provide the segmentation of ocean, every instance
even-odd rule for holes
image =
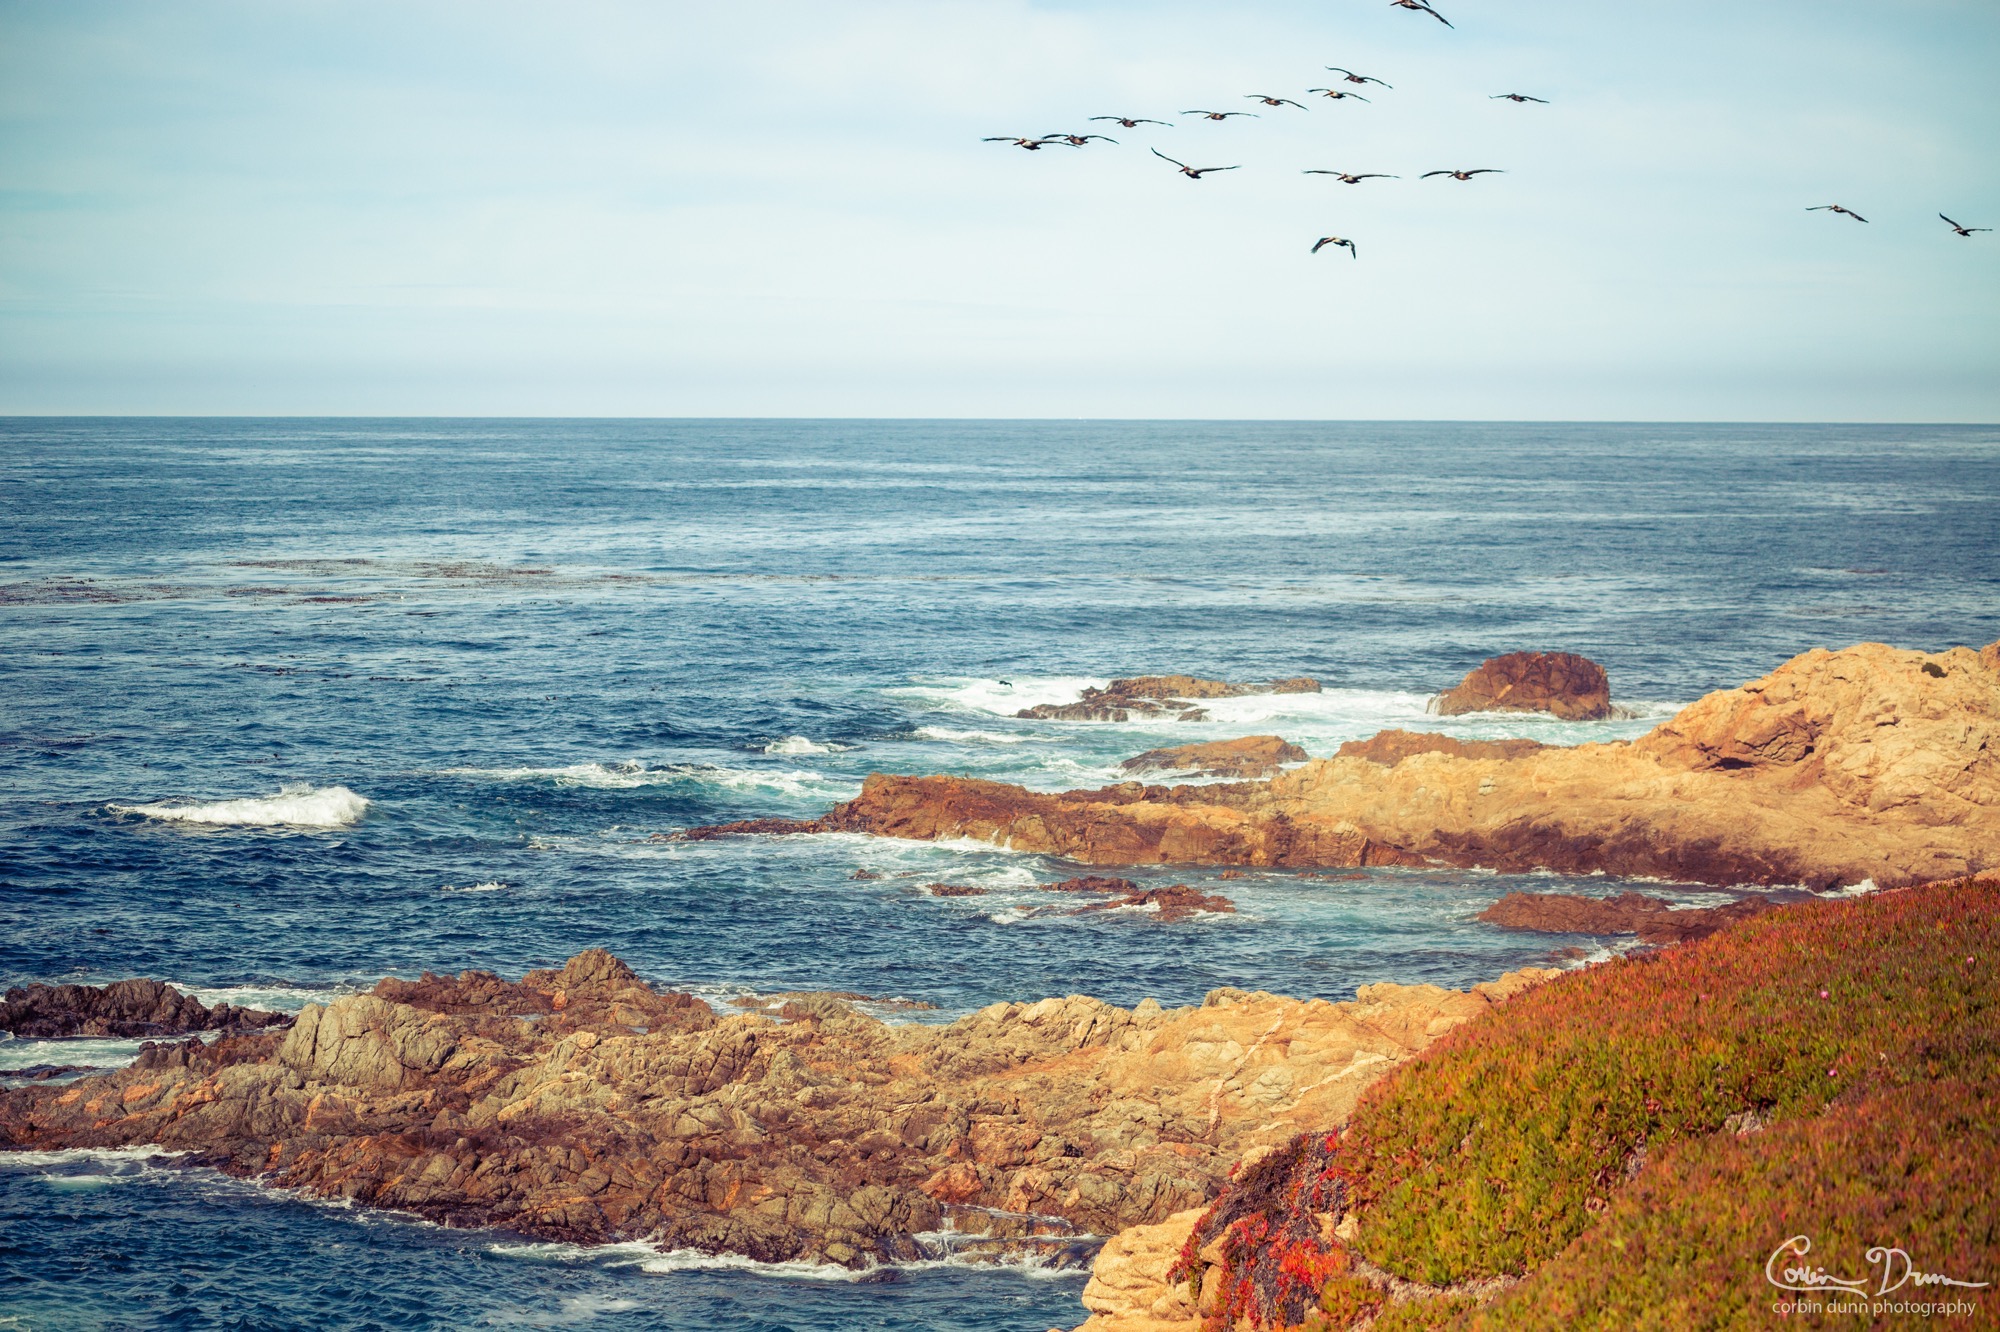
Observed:
[[[400,975],[478,967],[513,975],[601,945],[649,979],[727,1005],[757,991],[829,988],[877,997],[893,1020],[946,1021],[993,1002],[1073,993],[1186,1005],[1220,985],[1340,999],[1378,979],[1463,986],[1574,947],[1599,955],[1617,941],[1502,933],[1471,918],[1509,889],[1618,892],[1630,881],[1382,869],[1345,881],[1274,872],[1131,871],[1148,886],[1185,882],[1234,899],[1238,912],[1166,924],[1142,912],[1044,915],[1032,887],[1078,868],[977,843],[913,844],[843,835],[682,843],[661,836],[701,823],[822,813],[874,772],[970,774],[1052,791],[1121,780],[1120,758],[1197,739],[1276,732],[1319,756],[1390,725],[1566,743],[1636,736],[1702,693],[1753,678],[1806,648],[1874,640],[1930,649],[2000,639],[2000,427],[1033,422],[17,419],[0,421],[0,984],[154,976],[214,999],[292,1009]],[[0,1328],[656,1328],[1041,1332],[1081,1321],[1081,1274],[935,1264],[880,1285],[625,1248],[587,1252],[328,1205],[135,1153],[0,1154]],[[1488,656],[1519,649],[1578,651],[1604,664],[1627,717],[1598,723],[1427,716],[1425,699]],[[1313,675],[1324,693],[1220,700],[1208,722],[1024,722],[1012,714],[1121,675],[1170,671],[1241,680]],[[129,1059],[137,1042],[0,1042],[0,1069]],[[985,887],[984,896],[930,897],[934,881]]]

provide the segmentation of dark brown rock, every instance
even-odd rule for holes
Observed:
[[[1540,742],[1528,739],[1463,740],[1440,734],[1389,728],[1366,740],[1344,742],[1335,754],[1337,758],[1361,758],[1390,767],[1413,755],[1424,753],[1440,753],[1461,758],[1510,760],[1546,747]]]
[[[974,886],[939,883],[927,884],[926,892],[935,897],[960,897],[986,895],[987,889]]]
[[[1570,721],[1599,720],[1613,715],[1608,677],[1602,667],[1582,656],[1568,653],[1523,653],[1508,654],[1485,661],[1457,686],[1436,697],[1432,710],[1446,716],[1483,712],[1543,712]]]
[[[1479,915],[1478,919],[1504,928],[1554,933],[1576,933],[1605,935],[1636,934],[1643,943],[1657,945],[1685,942],[1705,937],[1733,921],[1749,918],[1780,903],[1775,896],[1750,896],[1721,907],[1676,910],[1667,900],[1631,891],[1609,899],[1565,894],[1532,894],[1511,892]]]
[[[1140,891],[1138,883],[1128,879],[1102,876],[1080,876],[1055,883],[1036,885],[1042,891],[1072,893],[1131,894]]]
[[[1217,895],[1204,895],[1198,890],[1185,885],[1175,885],[1164,888],[1134,892],[1109,901],[1093,903],[1068,914],[1077,915],[1126,907],[1153,907],[1162,923],[1178,921],[1199,913],[1234,913],[1236,909],[1231,899]]]
[[[1123,761],[1120,768],[1129,772],[1174,771],[1193,772],[1203,776],[1248,779],[1268,777],[1279,771],[1282,764],[1302,762],[1309,758],[1305,750],[1273,735],[1201,743],[1153,750]]]
[[[224,1002],[212,1009],[173,987],[154,980],[130,979],[103,986],[34,984],[9,990],[0,1006],[0,1028],[24,1039],[91,1037],[127,1038],[178,1035],[192,1032],[257,1030],[290,1025],[290,1015],[234,1007]]]

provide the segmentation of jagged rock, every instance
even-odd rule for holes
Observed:
[[[0,1148],[41,1149],[156,1143],[236,1174],[458,1225],[490,1225],[581,1244],[634,1238],[769,1261],[816,1259],[854,1267],[928,1254],[918,1236],[951,1225],[988,1234],[987,1248],[1088,1253],[1082,1237],[1158,1221],[1207,1201],[1231,1162],[1309,1126],[1343,1119],[1362,1087],[1447,1029],[1490,1008],[1486,994],[1376,984],[1347,1004],[1217,990],[1197,1009],[1117,1008],[1083,996],[993,1006],[946,1026],[886,1025],[831,994],[787,996],[780,1015],[717,1016],[689,996],[656,992],[607,955],[594,952],[512,983],[483,972],[382,983],[374,992],[307,1007],[294,1029],[148,1046],[132,1067],[103,1077],[0,1091]]]
[[[1120,766],[1123,770],[1138,773],[1157,771],[1187,771],[1210,777],[1249,778],[1268,777],[1279,771],[1282,764],[1306,761],[1306,750],[1277,736],[1252,736],[1234,740],[1211,742],[1153,750],[1123,761]]]
[[[1420,752],[1389,766],[1357,757],[1312,761],[1267,781],[1167,787],[1128,782],[1097,790],[1047,794],[970,778],[870,776],[859,796],[820,819],[784,825],[790,832],[860,832],[925,840],[964,837],[1095,865],[1178,864],[1337,867],[1441,865],[1639,875],[1717,884],[1896,885],[1962,876],[2000,864],[2000,657],[1962,648],[1932,655],[1865,643],[1839,652],[1808,651],[1757,682],[1706,696],[1637,741],[1542,748],[1506,760]]]
[[[1316,680],[1301,677],[1262,684],[1237,684],[1183,675],[1116,678],[1107,688],[1087,687],[1076,702],[1068,704],[1042,704],[1016,712],[1017,718],[1045,720],[1124,722],[1137,718],[1168,718],[1187,721],[1207,719],[1207,711],[1191,701],[1264,694],[1318,693],[1321,687]]]
[[[1446,716],[1483,712],[1543,712],[1571,721],[1599,720],[1613,715],[1608,677],[1601,666],[1575,653],[1520,653],[1493,657],[1468,674],[1460,684],[1433,699],[1432,710]]]
[[[171,986],[149,979],[127,979],[104,986],[34,984],[9,990],[0,1006],[0,1028],[24,1039],[89,1037],[132,1038],[214,1031],[248,1031],[289,1025],[290,1015],[240,1008],[223,1002],[212,1009]]]
[[[1766,896],[1745,897],[1727,905],[1713,908],[1674,909],[1668,900],[1636,892],[1627,892],[1608,899],[1565,894],[1536,894],[1512,892],[1481,913],[1476,919],[1511,929],[1553,933],[1576,933],[1605,935],[1636,934],[1643,943],[1657,945],[1680,943],[1706,937],[1730,922],[1747,918],[1780,904],[1781,898]]]
[[[1440,734],[1389,728],[1368,739],[1343,743],[1336,752],[1336,758],[1361,758],[1390,767],[1416,754],[1439,753],[1462,758],[1512,759],[1545,748],[1542,742],[1529,739],[1463,740]]]
[[[1204,895],[1198,890],[1182,884],[1164,888],[1134,892],[1112,900],[1088,905],[1068,914],[1077,915],[1125,907],[1152,907],[1161,922],[1173,922],[1201,913],[1235,913],[1236,907],[1230,899],[1217,895]]]
[[[1035,885],[1039,891],[1075,893],[1133,894],[1140,891],[1139,885],[1130,879],[1102,876],[1081,876],[1054,883]]]

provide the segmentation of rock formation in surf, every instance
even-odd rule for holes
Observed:
[[[1519,652],[1488,659],[1452,688],[1433,699],[1431,709],[1441,715],[1452,716],[1484,712],[1542,712],[1570,721],[1599,720],[1613,715],[1608,677],[1600,665],[1576,654]]]
[[[101,987],[72,984],[53,985],[37,984],[10,989],[0,1004],[0,1029],[23,1039],[77,1038],[137,1038],[174,1036],[200,1032],[244,1032],[290,1025],[289,1015],[219,1004],[211,1008],[171,986],[151,979],[127,979]]]
[[[1206,777],[1250,779],[1274,776],[1283,764],[1302,762],[1309,758],[1306,750],[1273,735],[1209,742],[1152,750],[1120,762],[1121,769],[1131,773],[1168,772],[1194,773]]]
[[[1677,909],[1664,898],[1629,891],[1610,898],[1512,892],[1481,913],[1477,919],[1506,928],[1541,932],[1603,935],[1636,934],[1643,944],[1664,945],[1704,938],[1733,921],[1745,919],[1778,905],[1782,896],[1761,893],[1718,907]]]
[[[1171,787],[1128,782],[1098,790],[1043,794],[997,783],[949,777],[870,776],[859,797],[810,822],[768,820],[681,835],[842,831],[924,839],[966,837],[1096,865],[1461,866],[1633,874],[1719,884],[1894,885],[1971,874],[2000,861],[2000,651],[1959,648],[1933,654],[1867,643],[1840,651],[1813,650],[1748,685],[1707,695],[1636,741],[1540,748],[1511,757],[1414,752],[1389,767],[1360,755],[1315,761],[1266,781]]]
[[[1320,693],[1319,681],[1303,677],[1258,684],[1238,684],[1183,675],[1116,678],[1107,688],[1086,687],[1077,701],[1067,704],[1042,704],[1015,713],[1021,719],[1108,722],[1124,722],[1136,719],[1206,720],[1209,712],[1192,701],[1265,694]]]
[[[235,1174],[459,1225],[490,1225],[579,1244],[632,1239],[769,1261],[812,1259],[855,1267],[928,1254],[919,1235],[951,1226],[990,1250],[1092,1250],[1086,1238],[1161,1219],[1206,1202],[1241,1154],[1347,1115],[1361,1089],[1445,1031],[1552,973],[1522,972],[1467,992],[1378,983],[1345,1004],[1219,989],[1199,1007],[1121,1009],[1084,996],[993,1006],[946,1026],[884,1024],[827,995],[798,996],[770,1014],[717,1015],[693,997],[653,990],[610,955],[594,950],[514,984],[487,973],[383,982],[373,992],[306,1007],[291,1030],[149,1046],[130,1069],[74,1083],[0,1091],[0,1148],[47,1149],[154,1143]]]

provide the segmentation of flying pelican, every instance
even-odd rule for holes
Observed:
[[[1189,110],[1181,113],[1201,116],[1212,121],[1222,121],[1233,116],[1249,116],[1256,119],[1258,113],[1208,111],[1204,110]]]
[[[1429,14],[1448,27],[1454,26],[1424,0],[1391,0],[1392,6]]]
[[[987,142],[998,142],[1009,143],[1029,151],[1037,151],[1051,142],[1059,142],[1064,141],[1054,136],[1039,138],[1031,138],[1008,136],[992,136],[981,140]]]
[[[1059,141],[1077,147],[1085,146],[1089,141],[1097,140],[1115,144],[1119,141],[1100,135],[1064,133],[1053,133],[1044,137],[1046,142],[1055,142]]]
[[[1358,259],[1358,252],[1353,242],[1347,239],[1329,236],[1320,238],[1312,248],[1312,253],[1316,254],[1324,247],[1330,245],[1347,248],[1351,257]]]
[[[1371,100],[1355,93],[1333,89],[1315,88],[1307,91],[1320,94],[1328,98],[1337,100],[1350,98],[1367,102]]]
[[[1523,103],[1532,102],[1547,105],[1548,100],[1516,93],[1507,94],[1493,95],[1489,100],[1509,100],[1516,103]]]
[[[1089,119],[1093,121],[1112,121],[1127,129],[1137,128],[1140,124],[1151,124],[1172,127],[1170,122],[1165,122],[1143,118],[1135,118],[1119,116],[1096,116]]]
[[[1957,223],[1941,213],[1937,215],[1947,223],[1959,237],[1969,237],[1976,232],[1990,232],[1992,228],[1969,228]]]
[[[1363,84],[1374,83],[1393,90],[1393,85],[1389,85],[1384,81],[1372,76],[1362,76],[1350,70],[1339,67],[1324,67],[1330,72],[1342,73],[1345,82],[1359,85]]]
[[[1157,149],[1152,149],[1153,154],[1173,164],[1185,175],[1191,179],[1198,180],[1207,173],[1240,168],[1234,166],[1207,168],[1193,168],[1183,163],[1159,153]]]
[[[1262,94],[1245,95],[1247,99],[1260,101],[1264,105],[1275,107],[1285,105],[1291,105],[1300,109],[1306,109],[1303,105],[1289,99]]]
[[[1810,207],[1806,211],[1827,211],[1837,214],[1849,216],[1859,222],[1865,223],[1869,220],[1852,210],[1838,204]]]
[[[1382,173],[1372,173],[1352,174],[1333,170],[1319,169],[1308,169],[1301,174],[1325,174],[1337,177],[1342,184],[1356,184],[1365,179],[1378,178],[1400,178],[1395,176]]]
[[[1470,170],[1443,170],[1424,173],[1421,178],[1429,178],[1437,176],[1448,176],[1459,181],[1466,181],[1479,174],[1504,173],[1503,169],[1474,169]]]

